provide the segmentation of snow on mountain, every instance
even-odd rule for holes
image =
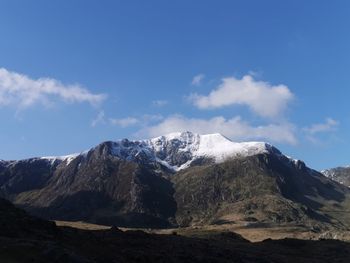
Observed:
[[[343,167],[339,167],[323,170],[321,172],[322,174],[331,179],[347,186],[350,187],[350,166],[341,166]]]
[[[208,158],[212,159],[217,163],[225,161],[227,158],[238,157],[244,157],[272,151],[273,147],[269,144],[262,142],[251,142],[235,143],[218,133],[214,134],[201,135],[189,132],[178,132],[143,141],[155,153],[156,157],[171,166],[176,171],[189,167],[192,162],[201,158]]]
[[[76,154],[72,154],[63,156],[52,156],[40,157],[40,159],[47,160],[51,162],[52,165],[56,160],[58,160],[63,162],[65,161],[68,166],[70,162],[74,160],[74,159],[80,155],[80,153],[74,153]]]
[[[324,170],[319,171],[325,176],[331,179],[333,179],[333,178],[335,174],[335,172],[331,169],[328,169]]]
[[[216,163],[222,162],[229,158],[244,157],[265,153],[272,153],[283,156],[281,152],[270,144],[263,142],[245,142],[239,143],[233,142],[219,133],[202,135],[190,132],[176,132],[150,139],[144,140],[133,140],[124,139],[113,142],[109,142],[110,148],[110,154],[125,160],[134,161],[140,161],[148,163],[158,163],[174,171],[178,171],[187,168],[194,162],[203,159],[209,159]],[[61,162],[68,166],[75,158],[82,155],[86,156],[89,151],[62,156],[50,156],[32,159],[40,159],[49,161],[52,165],[57,161]],[[290,161],[295,162],[297,161],[287,157]],[[96,149],[96,147],[89,150]]]

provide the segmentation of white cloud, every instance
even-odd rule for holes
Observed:
[[[195,76],[194,76],[191,83],[193,86],[200,86],[202,81],[205,77],[205,75],[203,74],[199,74]]]
[[[152,100],[152,105],[158,107],[162,107],[168,104],[168,101],[166,100],[154,100],[153,102]]]
[[[140,120],[136,118],[132,117],[128,117],[124,118],[116,119],[111,118],[110,121],[111,124],[114,125],[124,128],[125,128],[139,124]]]
[[[273,86],[267,82],[257,81],[250,75],[246,75],[241,80],[234,77],[226,78],[222,79],[222,83],[217,88],[210,92],[207,96],[203,95],[193,94],[188,97],[194,104],[194,105],[201,109],[208,109],[219,108],[231,105],[246,105],[254,112],[260,116],[272,118],[273,117],[281,116],[287,107],[288,103],[292,100],[294,96],[287,86],[283,85],[279,85]]]
[[[67,103],[84,102],[90,103],[92,105],[98,105],[106,98],[106,94],[94,94],[77,84],[71,85],[66,85],[57,80],[50,78],[46,78],[32,79],[25,75],[9,71],[4,68],[0,68],[0,106],[14,106],[22,109],[38,104],[49,105],[53,103],[55,99],[59,99]]]
[[[309,126],[302,129],[303,130],[305,134],[305,138],[312,143],[318,145],[324,145],[328,143],[330,143],[330,141],[334,140],[334,137],[328,137],[328,133],[336,131],[339,125],[339,122],[331,118],[326,118],[325,121],[326,122],[313,124]]]
[[[336,130],[339,124],[339,122],[331,118],[327,118],[324,123],[320,123],[314,124],[308,127],[305,127],[303,130],[308,133],[312,135],[319,133],[322,133],[334,131]]]
[[[105,123],[105,115],[104,111],[100,111],[97,115],[95,119],[92,120],[91,125],[93,127],[94,127],[98,124],[103,123],[101,124]]]
[[[138,132],[135,136],[140,137],[153,137],[177,131],[190,131],[202,134],[213,133],[220,133],[234,140],[267,140],[273,142],[285,143],[294,145],[297,143],[297,139],[295,135],[295,128],[291,123],[277,124],[272,124],[260,126],[252,126],[239,117],[235,117],[230,119],[225,119],[224,117],[220,116],[209,119],[187,118],[180,115],[175,115],[165,119],[161,122],[155,125],[146,127]]]
[[[115,125],[120,127],[125,128],[132,126],[146,126],[152,123],[160,121],[163,119],[163,116],[159,114],[153,114],[155,115],[147,114],[146,114],[138,118],[134,117],[128,117],[116,119],[116,118],[109,118],[110,124]]]
[[[145,125],[150,123],[159,121],[165,118],[160,114],[146,114],[144,115],[143,115],[140,121],[144,124],[145,124]]]

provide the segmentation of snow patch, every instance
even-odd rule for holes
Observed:
[[[42,157],[39,159],[47,160],[53,165],[56,160],[58,160],[64,162],[65,162],[66,165],[69,165],[74,159],[80,155],[80,153],[74,153],[76,154],[72,154],[63,156],[50,156]]]

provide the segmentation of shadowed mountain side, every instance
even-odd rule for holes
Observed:
[[[170,182],[148,167],[137,163],[123,160],[110,155],[104,145],[84,157],[78,157],[67,165],[61,163],[52,175],[48,177],[43,188],[23,192],[19,194],[12,192],[6,196],[21,207],[36,215],[50,219],[73,220],[83,220],[103,224],[114,224],[138,227],[164,227],[170,225],[175,215],[176,204],[172,196],[174,191]],[[30,168],[25,176],[31,177]],[[11,175],[16,179],[16,173]]]
[[[5,163],[0,163],[0,194],[7,197],[18,194],[22,192],[43,188],[51,177],[60,162],[56,161],[51,163],[46,160],[38,158],[33,158],[33,159],[17,161],[12,161]]]
[[[346,199],[345,193],[349,193],[348,189],[327,179],[320,173],[306,167],[303,162],[299,161],[294,165],[286,165],[287,162],[281,162],[279,159],[272,155],[264,156],[264,163],[266,164],[266,168],[272,172],[276,177],[280,188],[283,195],[291,200],[300,202],[315,209],[322,207],[322,204],[314,200],[318,198],[329,201],[342,202]]]

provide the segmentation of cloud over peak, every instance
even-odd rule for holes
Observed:
[[[283,113],[294,96],[287,86],[283,85],[271,85],[269,82],[257,81],[250,75],[246,75],[241,79],[239,79],[232,77],[222,79],[222,83],[215,89],[211,91],[208,95],[193,94],[189,96],[190,101],[197,107],[200,109],[213,109],[233,105],[246,105],[255,113],[260,116],[271,118],[279,116]]]
[[[110,122],[113,125],[119,126],[123,128],[130,127],[128,126],[133,126],[139,124],[140,120],[134,117],[125,117],[127,118],[113,119],[111,117]]]
[[[77,84],[71,85],[66,85],[57,80],[50,78],[46,78],[32,79],[25,75],[10,71],[4,68],[0,68],[0,106],[15,106],[21,109],[29,107],[38,104],[49,105],[58,99],[68,103],[79,103],[86,102],[94,106],[99,104],[106,98],[106,94],[94,94],[85,88]]]
[[[339,122],[331,118],[326,118],[325,122],[323,123],[317,123],[303,129],[306,132],[312,135],[319,133],[322,133],[334,131],[338,128]]]
[[[195,76],[194,76],[191,83],[193,86],[200,86],[202,82],[205,77],[205,75],[203,74],[199,74]]]
[[[233,140],[249,140],[253,139],[266,140],[273,142],[293,144],[297,144],[297,139],[295,135],[295,128],[291,123],[274,124],[270,124],[258,126],[253,126],[243,120],[238,116],[228,119],[224,118],[223,116],[219,116],[208,119],[194,118],[188,118],[181,115],[173,115],[152,126],[148,126],[138,132],[137,137],[153,137],[177,131],[185,131],[190,130],[190,131],[202,134],[215,133],[220,133],[228,137]]]

